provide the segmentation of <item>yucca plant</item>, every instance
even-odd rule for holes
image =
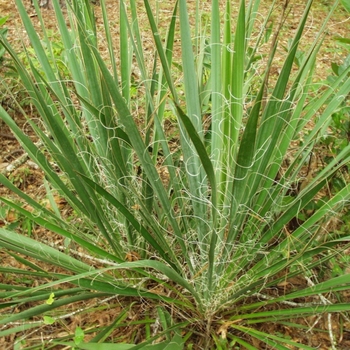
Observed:
[[[267,45],[275,0],[261,24],[259,0],[237,1],[238,13],[233,15],[230,0],[224,7],[216,0],[211,1],[211,18],[205,17],[198,1],[195,13],[189,13],[185,0],[176,1],[167,28],[161,25],[160,11],[146,0],[143,7],[134,1],[120,1],[119,35],[115,43],[105,1],[101,0],[104,33],[97,30],[93,10],[88,1],[76,0],[67,3],[68,25],[57,0],[52,2],[65,51],[65,63],[71,78],[63,80],[56,57],[48,50],[51,46],[37,3],[36,8],[44,36],[39,37],[21,1],[16,1],[23,23],[41,68],[39,73],[32,62],[28,70],[4,36],[0,41],[9,54],[41,121],[27,120],[41,142],[34,143],[1,106],[0,117],[10,128],[30,157],[43,171],[51,209],[18,189],[2,174],[0,182],[21,199],[20,203],[1,198],[2,203],[53,234],[61,236],[66,244],[62,248],[4,227],[0,229],[0,244],[2,250],[26,266],[25,271],[2,265],[1,272],[10,276],[24,276],[27,282],[18,284],[13,280],[1,285],[2,313],[0,324],[9,326],[0,331],[2,336],[58,322],[67,315],[63,307],[96,298],[113,302],[112,296],[124,296],[125,311],[120,313],[106,327],[89,330],[95,334],[87,343],[73,335],[55,339],[47,347],[63,344],[82,349],[142,349],[214,348],[286,349],[292,346],[305,349],[314,347],[282,335],[280,329],[309,329],[296,319],[336,312],[345,318],[350,306],[337,293],[349,289],[350,275],[320,280],[317,273],[349,246],[349,237],[340,237],[326,229],[326,223],[349,204],[350,186],[346,186],[329,199],[323,191],[331,177],[350,160],[350,146],[345,147],[331,162],[310,176],[303,177],[315,145],[326,130],[332,113],[350,92],[349,68],[318,91],[312,89],[316,58],[321,46],[327,21],[336,7],[336,2],[313,43],[304,49],[303,60],[294,64],[312,3],[308,0],[277,79],[270,78],[283,21]],[[132,301],[150,299],[149,312],[140,322],[145,329],[139,345],[107,344],[125,323],[126,312]],[[64,198],[74,211],[69,219],[62,215],[52,199],[56,194]],[[155,50],[146,56],[142,33],[151,30]],[[181,59],[172,57],[177,39],[181,41]],[[279,334],[268,331],[264,324],[279,325]],[[337,342],[328,317],[331,347]],[[271,48],[264,57],[260,52],[263,43]],[[139,12],[147,15],[148,24],[140,23]],[[157,332],[151,332],[151,325],[161,324]],[[132,78],[135,65],[140,76]],[[177,132],[168,132],[169,122]],[[290,223],[303,216],[293,228]],[[33,288],[33,280],[43,281]],[[190,15],[195,19],[195,26],[191,26]],[[139,91],[131,94],[134,83]],[[301,283],[293,288],[293,279]],[[99,49],[107,47],[107,55]]]

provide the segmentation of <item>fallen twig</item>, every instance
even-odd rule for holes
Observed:
[[[30,157],[29,156],[27,152],[26,152],[6,166],[4,167],[6,168],[2,169],[0,173],[5,176],[7,176],[17,169],[22,165],[27,162]],[[34,143],[36,147],[40,148],[43,144],[42,141],[37,141],[39,142]],[[37,167],[35,163],[31,162],[31,164],[33,167]]]

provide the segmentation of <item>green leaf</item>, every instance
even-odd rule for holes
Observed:
[[[61,344],[67,346],[74,346],[79,349],[86,350],[127,350],[131,349],[140,350],[182,350],[184,345],[182,338],[176,334],[173,338],[167,341],[156,343],[158,344],[144,344],[146,345],[141,344],[136,346],[132,344],[121,344],[99,343],[84,343],[76,344],[71,342],[63,343],[56,343]]]
[[[9,14],[8,16],[1,17],[0,20],[0,26],[4,25],[8,19],[9,18]]]
[[[55,299],[55,294],[53,293],[51,293],[49,297],[46,301],[47,306],[48,305],[52,305],[54,303]]]
[[[56,321],[55,319],[49,316],[45,316],[44,314],[43,318],[44,320],[44,324],[49,325],[51,325],[55,323]]]
[[[341,43],[348,44],[350,44],[350,38],[339,38],[337,37],[334,39]]]
[[[79,327],[76,327],[75,331],[74,340],[75,345],[77,345],[77,346],[83,342],[85,335],[84,331]]]
[[[346,10],[348,12],[350,12],[350,1],[348,0],[341,0],[341,2],[343,6]]]
[[[77,349],[86,350],[127,350],[131,349],[135,346],[131,344],[120,344],[100,343],[85,343],[77,345],[73,342],[66,342],[64,343],[56,342],[56,344],[60,344],[65,346],[69,346],[73,347]]]

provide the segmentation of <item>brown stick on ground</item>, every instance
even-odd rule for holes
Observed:
[[[10,134],[0,133],[0,138],[3,138],[12,140],[16,140],[16,137]]]

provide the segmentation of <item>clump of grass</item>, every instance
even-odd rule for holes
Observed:
[[[156,10],[145,0],[144,8],[154,40],[152,69],[147,69],[136,2],[120,2],[119,52],[115,50],[105,2],[100,1],[109,58],[102,57],[93,9],[88,1],[76,0],[68,4],[68,25],[57,0],[53,2],[57,21],[65,52],[70,79],[62,79],[48,36],[40,40],[22,3],[18,0],[17,5],[41,71],[32,63],[30,73],[4,37],[1,42],[9,54],[41,120],[40,126],[27,119],[44,146],[41,150],[28,138],[1,106],[0,116],[11,129],[35,163],[42,169],[49,183],[48,192],[55,191],[67,200],[82,223],[78,226],[61,215],[59,210],[50,210],[18,189],[2,175],[0,181],[34,209],[29,211],[5,198],[3,202],[37,224],[63,237],[84,251],[82,260],[70,249],[60,249],[5,228],[0,228],[0,247],[27,266],[27,272],[1,267],[5,273],[26,275],[30,279],[45,278],[46,282],[37,287],[12,284],[2,285],[3,307],[38,304],[0,318],[1,325],[34,318],[38,323],[23,323],[30,328],[55,319],[55,309],[80,301],[117,295],[154,300],[159,303],[154,323],[160,322],[161,328],[152,335],[146,331],[142,345],[123,348],[168,348],[180,349],[194,341],[197,348],[231,348],[235,346],[256,349],[256,344],[283,349],[288,346],[309,347],[280,334],[271,334],[258,328],[264,321],[299,328],[295,319],[323,313],[348,312],[350,305],[325,295],[349,289],[349,274],[333,276],[323,282],[317,279],[317,269],[349,248],[348,239],[322,231],[322,226],[348,203],[350,194],[349,184],[323,202],[292,229],[290,225],[320,193],[332,176],[350,160],[350,147],[346,146],[318,173],[304,181],[300,176],[319,137],[329,124],[333,112],[350,92],[349,67],[311,99],[308,94],[327,19],[309,49],[295,61],[312,2],[307,2],[277,80],[268,79],[278,45],[278,35],[270,36],[273,4],[263,23],[257,22],[260,1],[239,1],[238,17],[233,20],[230,0],[221,14],[218,1],[212,0],[210,24],[202,29],[198,21],[203,18],[197,5],[194,45],[186,0],[176,1],[165,39],[160,37]],[[79,334],[56,342],[82,349],[108,342],[108,336],[122,324],[118,315],[110,324],[98,330],[89,343],[82,342]],[[136,102],[129,96],[132,83],[132,63],[138,66],[143,94]],[[272,40],[264,71],[257,77],[260,46],[269,36]],[[302,285],[274,295],[270,291],[298,276]],[[177,149],[165,126],[169,112],[178,132]],[[181,42],[181,64],[173,65],[173,46],[178,38]],[[289,160],[285,161],[292,144],[302,136],[303,141]],[[183,97],[175,83],[179,66],[183,76]],[[35,261],[58,267],[59,273],[43,269]],[[135,105],[142,114],[143,126],[136,119]],[[303,133],[310,120],[315,124],[310,133]],[[300,182],[300,188],[291,195],[291,187]],[[331,326],[329,332],[331,342],[335,342]],[[192,337],[199,330],[203,337]],[[177,24],[180,30],[179,38],[175,33]],[[18,332],[17,327],[3,332]]]

